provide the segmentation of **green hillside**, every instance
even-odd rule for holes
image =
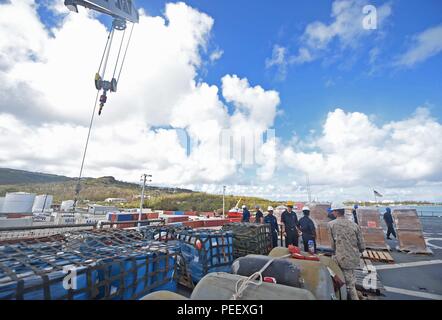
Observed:
[[[60,203],[64,200],[73,199],[75,193],[76,179],[67,177],[48,174],[9,169],[0,169],[0,196],[4,196],[8,192],[27,192],[39,194],[50,194],[54,196],[54,204]],[[188,211],[192,210],[201,211],[205,211],[222,210],[222,196],[203,193],[185,189],[147,186],[145,193],[145,200],[144,207],[149,208],[176,211]],[[123,206],[127,208],[139,207],[139,196],[141,192],[140,185],[116,180],[114,177],[103,177],[99,178],[82,178],[80,198],[80,206],[85,204],[84,200],[89,200],[89,202],[103,204],[106,198],[124,198],[130,201]],[[278,206],[278,203],[258,198],[234,196],[230,195],[225,197],[225,207],[227,211],[236,205],[239,199],[242,198],[240,205],[246,204],[252,209],[256,204],[266,209],[268,205]]]
[[[35,183],[43,183],[70,181],[73,178],[51,174],[32,172],[22,170],[18,170],[6,168],[0,168],[0,185],[20,184]]]
[[[222,196],[198,192],[192,192],[194,193],[180,194],[168,194],[151,197],[150,199],[146,199],[144,207],[148,208],[175,211],[213,211],[215,210],[222,211]],[[253,208],[257,205],[260,205],[265,211],[269,205],[278,206],[280,203],[260,198],[234,196],[230,195],[225,197],[225,209],[227,211],[234,207],[241,198],[240,206],[246,204],[249,208]],[[139,202],[125,204],[128,207],[139,206]]]

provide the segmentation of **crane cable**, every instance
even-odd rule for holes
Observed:
[[[73,208],[75,212],[75,210],[81,188],[81,184],[80,186],[84,165],[85,159],[88,147],[92,127],[96,110],[100,90],[97,90],[97,92],[94,104],[93,110],[90,121],[87,137],[83,153],[81,165],[76,187],[75,192],[74,206]],[[112,28],[108,35],[106,43],[101,59],[97,73],[99,73],[103,64],[104,59],[105,61],[103,71],[103,77],[107,65],[110,49],[113,40],[114,28]],[[106,61],[105,59],[106,56]]]
[[[117,81],[118,84],[120,78],[123,67],[126,57],[129,45],[131,40],[134,27],[135,23],[132,23],[131,31],[129,37],[126,47],[122,62],[118,76]]]
[[[75,195],[73,209],[75,213],[76,206],[81,188],[81,184],[80,186],[83,171],[85,159],[87,151],[94,119],[100,90],[97,90],[97,92],[89,126],[88,133],[85,145],[79,174],[75,191]],[[102,75],[103,79],[106,70],[110,52],[111,47],[113,40],[114,32],[115,28],[112,27],[112,30],[109,32],[106,43],[99,66],[97,74],[99,73],[104,61],[104,65]],[[134,23],[133,22],[128,42],[127,43],[119,72],[117,83],[118,83],[122,70],[125,60],[134,27]],[[125,35],[125,29],[123,35],[121,42],[113,75],[114,78],[117,67],[121,50]]]

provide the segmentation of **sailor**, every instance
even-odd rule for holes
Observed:
[[[355,223],[358,224],[357,214],[356,210],[358,209],[358,205],[356,203],[354,206],[353,212],[352,210],[353,218]]]
[[[391,214],[391,210],[388,206],[386,209],[386,211],[383,216],[383,218],[387,226],[387,239],[391,240],[390,236],[391,234],[396,238],[397,238],[396,233],[394,229],[393,223],[393,219]]]
[[[331,208],[328,208],[327,211],[327,217],[331,220],[335,220],[336,218],[334,214],[333,213]]]
[[[250,214],[249,210],[248,210],[246,205],[243,205],[242,208],[243,211],[242,216],[242,222],[246,222],[249,223],[250,221]]]
[[[281,221],[284,225],[285,234],[286,238],[285,242],[287,247],[290,245],[299,246],[298,242],[299,240],[299,235],[298,230],[299,224],[298,219],[296,214],[293,210],[293,206],[294,206],[293,202],[289,201],[287,204],[287,209],[282,213],[281,217]]]
[[[305,206],[302,209],[302,211],[304,216],[299,220],[300,229],[302,233],[302,238],[305,252],[309,252],[309,241],[313,241],[314,247],[314,251],[316,254],[316,243],[315,239],[316,235],[316,231],[314,223],[310,217],[309,218],[310,212],[310,211],[309,207]]]
[[[267,209],[268,213],[264,219],[264,223],[266,224],[270,224],[271,230],[272,246],[273,248],[277,247],[278,233],[278,225],[276,217],[273,214],[274,209],[272,208],[274,207],[270,206]]]
[[[263,217],[264,219],[262,211],[260,210],[260,206],[258,205],[255,206],[256,211],[255,218],[255,223],[261,224],[262,222],[263,224]]]
[[[351,300],[359,300],[355,285],[356,282],[354,270],[360,267],[360,255],[365,251],[365,246],[359,226],[353,222],[345,218],[345,206],[341,203],[333,203],[331,208],[333,213],[336,217],[336,219],[328,223],[328,230],[332,248],[334,252],[333,259],[340,267],[342,269],[344,276],[348,293]]]

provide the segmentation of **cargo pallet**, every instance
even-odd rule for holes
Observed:
[[[104,230],[96,229],[88,231],[71,231],[39,238],[27,239],[13,239],[0,242],[0,299],[48,300],[121,299],[137,299],[154,290],[170,290],[176,287],[175,276],[177,272],[177,261],[178,249],[175,245],[146,240],[142,234],[132,230],[110,229]]]
[[[365,250],[362,255],[363,259],[366,259],[377,262],[394,263],[394,259],[393,258],[388,251],[374,250]]]

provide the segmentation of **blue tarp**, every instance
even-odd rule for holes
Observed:
[[[86,299],[101,299],[110,298],[118,300],[139,298],[159,287],[160,281],[167,281],[160,287],[175,291],[176,285],[175,271],[177,262],[175,252],[179,252],[179,245],[175,243],[168,244],[146,240],[133,239],[126,244],[122,244],[120,238],[116,238],[120,243],[103,246],[100,235],[86,239],[77,246],[69,247],[56,242],[32,244],[28,245],[18,244],[0,246],[0,299],[50,300],[67,299],[81,300]],[[62,269],[76,264],[76,276],[72,278],[76,286],[69,291],[69,286],[65,287],[68,271]],[[106,256],[109,258],[99,259]]]
[[[197,282],[208,273],[213,272],[229,272],[233,259],[233,234],[229,231],[207,231],[184,231],[178,235],[181,241],[181,252],[191,273],[192,281]],[[197,241],[201,241],[201,249],[198,249],[196,245]]]

